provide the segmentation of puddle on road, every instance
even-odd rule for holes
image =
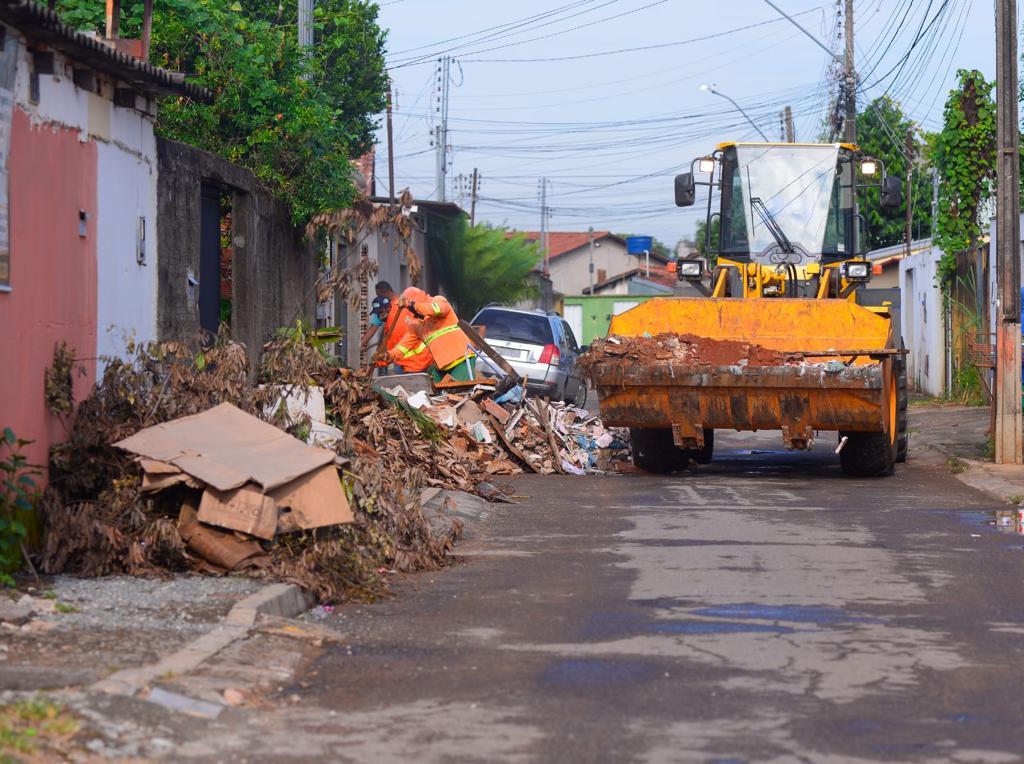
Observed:
[[[792,605],[778,606],[747,603],[741,604],[701,608],[693,612],[697,615],[719,618],[751,619],[800,623],[812,623],[818,625],[830,625],[846,623],[879,623],[883,620],[864,616],[854,615],[840,608],[825,606],[800,606]]]
[[[652,634],[704,635],[749,633],[754,634],[791,634],[798,630],[793,627],[775,624],[752,623],[732,620],[678,619],[652,618],[646,615],[610,614],[594,614],[589,620],[584,630],[583,638],[600,640],[619,639]]]
[[[997,510],[988,513],[984,524],[994,527],[1000,533],[1019,535],[1024,535],[1024,509],[1013,509],[1011,510]]]
[[[658,673],[655,667],[643,662],[588,659],[568,659],[553,662],[544,673],[542,679],[545,683],[569,685],[588,685],[623,684],[643,682],[653,679]]]

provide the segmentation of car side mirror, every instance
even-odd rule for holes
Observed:
[[[902,184],[902,180],[899,176],[888,175],[883,178],[880,193],[880,201],[881,205],[884,209],[891,210],[899,208],[903,202]]]
[[[675,176],[675,206],[684,207],[692,206],[695,202],[695,182],[692,173],[685,173]]]

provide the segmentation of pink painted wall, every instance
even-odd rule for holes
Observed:
[[[31,462],[46,465],[49,444],[61,441],[65,434],[59,419],[48,412],[44,400],[44,371],[51,363],[55,345],[66,340],[86,369],[86,375],[73,374],[76,402],[85,397],[95,381],[97,336],[97,252],[96,248],[97,152],[95,143],[79,141],[79,131],[45,125],[32,127],[28,116],[16,106],[14,111],[9,159],[11,293],[0,293],[0,428],[11,427],[18,436],[36,441],[27,451]],[[87,212],[86,236],[79,236],[79,209]]]

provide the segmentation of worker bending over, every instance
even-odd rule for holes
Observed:
[[[417,340],[423,343],[433,360],[433,364],[428,370],[435,381],[440,381],[447,375],[458,381],[469,381],[475,378],[475,353],[468,338],[459,326],[459,319],[448,301],[443,296],[430,296],[415,287],[410,287],[403,292],[398,304],[412,315],[406,334],[390,353],[390,358],[397,363],[402,354],[413,349]]]

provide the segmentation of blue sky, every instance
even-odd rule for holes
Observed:
[[[761,0],[521,0],[515,4],[480,0],[381,0],[380,21],[389,31],[388,60],[395,86],[396,184],[422,198],[436,198],[435,157],[430,141],[438,116],[437,56],[451,54],[448,199],[468,205],[469,176],[476,167],[481,175],[477,220],[534,231],[540,226],[539,179],[547,177],[552,230],[607,230],[655,235],[670,245],[692,233],[700,211],[672,206],[672,176],[720,141],[756,138],[754,130],[728,102],[699,89],[708,82],[737,101],[772,139],[779,134],[779,113],[787,104],[793,108],[798,140],[815,140],[837,87],[830,76],[828,55]],[[856,56],[861,83],[860,103],[888,92],[927,130],[940,126],[943,102],[959,68],[977,68],[991,78],[995,59],[993,3],[985,0],[855,0]],[[778,5],[841,55],[843,43],[836,24],[842,4],[776,0]],[[378,192],[386,192],[387,162],[382,128],[378,160]]]

